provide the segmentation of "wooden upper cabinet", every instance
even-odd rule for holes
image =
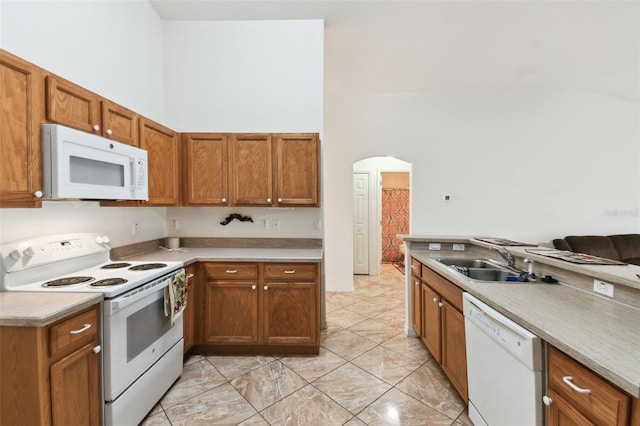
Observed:
[[[138,114],[128,109],[104,99],[101,103],[101,114],[103,130],[102,134],[106,137],[127,144],[135,146],[139,146]]]
[[[44,118],[44,85],[43,72],[40,68],[5,51],[0,49],[0,201],[0,207],[40,207],[42,193],[41,162],[40,123]]]
[[[271,206],[273,201],[272,137],[268,134],[231,134],[229,139],[230,177],[231,184],[230,191],[231,204],[243,206]]]
[[[273,136],[276,149],[275,168],[275,179],[276,201],[275,206],[319,206],[319,140],[317,134],[279,134]]]
[[[57,76],[48,75],[46,79],[47,85],[47,119],[50,121],[109,138],[130,145],[138,146],[138,115],[134,112],[99,96],[88,90]]]
[[[227,134],[203,133],[187,133],[182,135],[184,166],[183,178],[184,182],[184,195],[183,200],[185,205],[195,206],[202,205],[228,205],[229,198],[228,191],[228,138]]]
[[[151,120],[140,117],[140,148],[148,150],[148,180],[149,200],[145,205],[156,205],[175,206],[179,205],[179,142],[177,133]]]
[[[101,127],[100,104],[100,99],[98,95],[88,90],[59,77],[51,75],[46,76],[47,102],[47,120],[88,132],[100,134]]]

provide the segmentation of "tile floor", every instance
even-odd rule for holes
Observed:
[[[326,295],[328,329],[322,331],[320,356],[192,356],[186,361],[182,376],[164,396],[143,422],[143,426],[160,425],[345,425],[471,425],[464,403],[453,389],[441,370],[419,340],[404,335],[404,292],[403,275],[391,265],[384,264],[380,277],[354,276],[354,293],[330,292]]]

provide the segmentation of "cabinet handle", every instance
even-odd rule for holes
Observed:
[[[543,402],[545,405],[546,406],[550,406],[553,402],[552,398],[551,398],[546,395],[544,395],[543,398]]]
[[[584,389],[577,386],[572,382],[573,378],[572,376],[564,376],[562,380],[563,380],[563,382],[569,386],[574,390],[579,393],[583,394],[587,394],[591,393],[590,389]]]
[[[222,198],[221,201],[221,202],[226,203],[227,201],[227,199],[226,198]]]
[[[266,292],[268,290],[268,286],[266,285],[265,284],[263,288]]]
[[[443,303],[441,302],[439,303],[438,304],[439,308],[442,308],[443,307]]]
[[[93,348],[93,352],[97,354],[101,352],[101,347],[102,346],[98,345]]]
[[[233,274],[237,273],[237,270],[226,270],[226,273]]]
[[[277,200],[279,203],[282,202],[282,198],[278,198]]]
[[[70,334],[75,335],[82,333],[90,328],[91,328],[91,324],[84,324],[84,326],[80,329],[76,330],[72,330],[71,329]]]
[[[271,198],[267,198],[266,202],[267,201],[269,203],[271,203],[272,199]]]
[[[100,126],[96,124],[97,125],[95,125],[92,127],[95,132],[96,130],[96,132],[100,130]]]
[[[106,132],[106,134],[110,136],[113,133],[111,129],[107,129]]]
[[[436,303],[438,302],[438,299],[437,298],[433,298],[433,302]]]
[[[415,286],[419,286],[420,284],[419,280],[418,282],[417,280],[415,283]]]
[[[258,289],[257,288],[257,286],[256,285],[252,285],[251,289],[254,290]]]
[[[287,274],[295,274],[296,272],[295,268],[294,270],[285,270],[284,273]]]
[[[42,198],[43,194],[42,191],[39,190],[34,192],[34,196],[37,198]]]
[[[187,281],[188,280],[194,277],[194,274],[188,274],[186,277]]]
[[[414,265],[411,265],[411,269],[415,269],[414,270],[418,268]]]

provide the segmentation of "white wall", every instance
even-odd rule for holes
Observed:
[[[0,47],[129,108],[158,121],[164,121],[164,84],[162,54],[162,22],[147,1],[93,1],[89,2],[69,1],[15,1],[1,0],[0,5]],[[96,202],[45,202],[42,209],[0,209],[0,243],[40,235],[85,231],[103,232],[110,236],[114,246],[124,245],[166,236],[166,208],[100,208]],[[132,230],[133,223],[140,223],[140,233],[134,236]]]
[[[164,22],[165,67],[167,80],[167,113],[169,126],[179,131],[268,132],[323,132],[323,20],[297,21]]]
[[[326,276],[327,289],[350,289],[352,277],[352,194],[348,191],[354,161],[371,156],[392,156],[412,162],[412,234],[489,235],[539,243],[568,234],[600,234],[640,232],[640,86],[640,39],[637,22],[639,5],[633,2],[410,2],[388,14],[371,13],[336,22],[328,21],[325,33],[325,153],[324,196]],[[453,202],[442,203],[441,194],[452,194]]]

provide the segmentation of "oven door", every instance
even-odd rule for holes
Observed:
[[[104,385],[106,401],[113,401],[183,337],[183,323],[181,315],[171,325],[171,317],[164,314],[164,290],[169,284],[170,278],[158,280],[150,289],[143,286],[112,299],[104,300]]]

